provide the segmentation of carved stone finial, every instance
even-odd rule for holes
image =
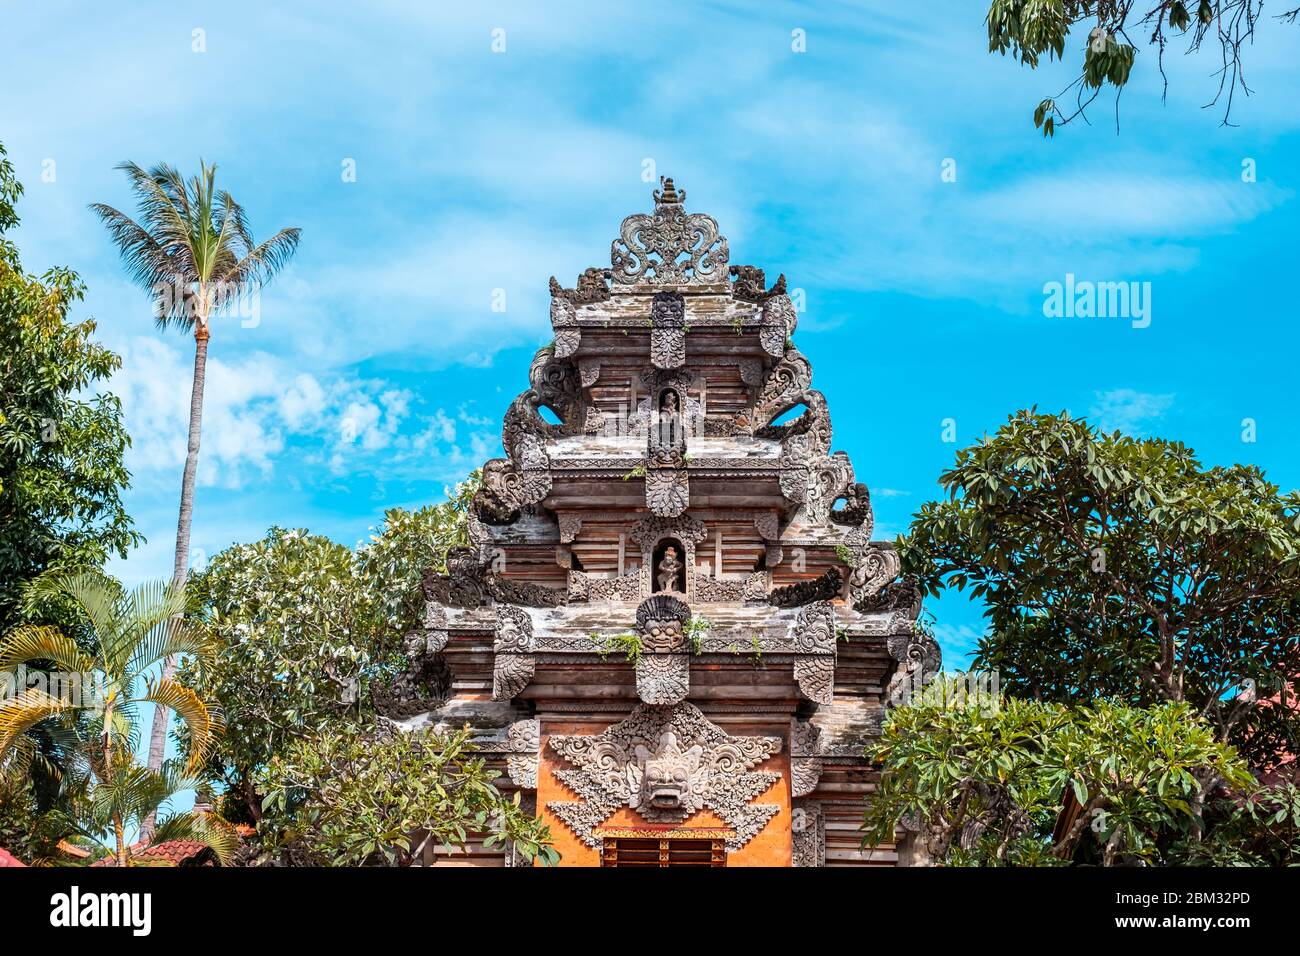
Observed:
[[[611,280],[614,285],[672,286],[726,283],[729,250],[726,238],[720,234],[716,220],[703,213],[687,214],[683,208],[685,192],[676,188],[671,178],[661,178],[662,190],[654,190],[655,206],[653,214],[638,214],[626,217],[621,224],[619,237],[611,243]]]
[[[683,204],[686,197],[685,189],[679,191],[675,188],[673,178],[660,176],[660,183],[663,191],[655,190],[653,196],[656,205],[677,204]]]

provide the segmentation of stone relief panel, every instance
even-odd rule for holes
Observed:
[[[752,840],[780,810],[779,805],[751,803],[781,777],[779,772],[752,770],[782,749],[779,737],[731,736],[707,719],[694,705],[684,702],[669,706],[641,704],[624,720],[593,736],[551,736],[549,747],[571,767],[557,772],[558,779],[580,798],[575,801],[553,800],[546,805],[588,845],[598,849],[600,842],[592,830],[621,807],[630,807],[651,823],[680,823],[706,806],[736,832],[727,840],[728,849],[735,850]]]

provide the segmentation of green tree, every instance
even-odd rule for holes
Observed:
[[[0,641],[0,674],[13,675],[20,666],[50,660],[62,678],[58,686],[27,686],[0,699],[0,766],[8,779],[24,776],[36,754],[28,732],[40,723],[60,723],[65,784],[71,795],[69,803],[78,831],[87,838],[106,838],[118,866],[129,864],[128,833],[167,805],[174,795],[201,782],[194,774],[202,767],[222,728],[221,714],[188,688],[165,676],[148,676],[158,663],[174,655],[186,654],[201,662],[211,660],[212,648],[201,635],[174,620],[185,610],[184,589],[159,583],[145,584],[127,593],[116,580],[94,573],[43,579],[39,587],[78,606],[95,638],[96,652],[86,654],[71,637],[48,625],[21,624]],[[137,764],[139,705],[147,703],[173,708],[187,729],[190,748],[186,763],[169,762],[157,770]],[[227,829],[187,812],[169,815],[153,834],[157,841],[185,837],[204,839],[223,857],[229,856],[234,841]]]
[[[1013,699],[972,698],[955,703],[942,682],[931,686],[932,697],[891,710],[880,739],[867,754],[881,765],[881,779],[868,804],[864,825],[870,846],[893,840],[900,828],[912,830],[935,862],[950,865],[1060,865],[1076,861],[1112,865],[1142,861],[1154,864],[1187,862],[1188,847],[1205,831],[1205,799],[1221,784],[1250,789],[1254,781],[1244,763],[1186,703],[1166,703],[1150,708],[1135,708],[1105,700],[1081,707]]]
[[[262,772],[267,811],[290,820],[280,838],[285,851],[300,853],[301,862],[331,865],[376,865],[405,866],[422,861],[426,847],[446,854],[465,847],[471,837],[483,837],[485,847],[508,843],[527,860],[539,858],[548,865],[558,861],[547,826],[513,800],[505,798],[494,785],[496,772],[474,753],[467,729],[445,734],[352,729],[345,731],[328,730],[315,737],[299,740],[269,763]]]
[[[1236,92],[1248,93],[1242,66],[1242,49],[1252,41],[1263,14],[1264,0],[1154,0],[1137,8],[1130,0],[992,0],[986,19],[990,52],[1009,53],[1023,64],[1035,69],[1042,59],[1065,59],[1067,42],[1075,27],[1089,30],[1083,45],[1081,74],[1057,95],[1042,99],[1034,113],[1035,124],[1047,136],[1053,136],[1056,129],[1086,115],[1086,110],[1107,86],[1115,90],[1117,124],[1119,94],[1128,81],[1141,45],[1155,50],[1159,72],[1164,76],[1164,54],[1169,43],[1183,41],[1187,53],[1197,53],[1207,41],[1219,47],[1220,60],[1215,63],[1217,90],[1210,105],[1224,101],[1224,124],[1228,124]],[[1292,8],[1275,19],[1294,23],[1300,15],[1300,8]]]
[[[79,621],[69,605],[31,599],[29,586],[41,574],[61,575],[99,567],[111,556],[123,557],[141,540],[123,506],[120,494],[130,480],[123,459],[129,443],[118,399],[105,391],[93,394],[120,366],[120,358],[94,341],[95,322],[69,323],[68,314],[85,289],[74,273],[57,267],[39,279],[24,273],[15,247],[4,235],[19,222],[13,205],[23,192],[0,145],[0,635],[25,620],[45,621],[74,634]]]
[[[1254,466],[1204,467],[1182,443],[1102,434],[1082,420],[1027,411],[1016,414],[995,435],[957,453],[956,464],[940,477],[948,498],[924,505],[899,545],[905,571],[931,594],[952,586],[984,601],[989,627],[977,650],[975,668],[1000,671],[1003,689],[1012,695],[1069,704],[1107,695],[1137,706],[1185,701],[1259,769],[1266,769],[1300,742],[1300,717],[1296,708],[1269,704],[1269,699],[1292,694],[1300,669],[1300,494],[1280,491]]]
[[[201,163],[201,172],[187,183],[175,168],[162,163],[147,171],[130,161],[117,167],[125,171],[139,205],[139,222],[105,203],[90,206],[104,222],[123,259],[129,277],[152,294],[159,328],[175,327],[194,334],[195,352],[186,459],[183,473],[173,575],[177,587],[183,586],[187,578],[195,480],[199,452],[206,363],[211,321],[226,305],[257,293],[291,258],[299,242],[300,229],[283,229],[261,244],[254,243],[243,208],[226,192],[215,187],[216,167]],[[160,706],[155,711],[149,743],[148,766],[156,771],[163,763],[168,725],[168,712]],[[173,675],[177,660],[164,661],[165,676]]]
[[[181,678],[224,707],[228,716],[227,732],[214,755],[212,771],[242,803],[241,814],[259,820],[263,801],[255,786],[260,770],[295,742],[331,728],[366,725],[374,716],[374,693],[411,669],[404,647],[405,636],[423,622],[424,607],[421,581],[428,570],[443,570],[448,549],[465,544],[468,507],[478,482],[474,478],[457,486],[446,502],[414,511],[388,510],[382,528],[354,552],[324,537],[297,530],[272,529],[262,541],[232,547],[215,556],[191,583],[197,609],[194,619],[222,650],[216,661],[201,671],[189,668]]]

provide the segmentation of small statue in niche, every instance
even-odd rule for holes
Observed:
[[[658,590],[662,592],[677,592],[677,579],[682,566],[679,559],[676,547],[669,546],[659,564],[658,569]]]
[[[665,392],[662,401],[659,416],[659,433],[660,443],[669,447],[676,447],[680,441],[682,421],[677,393],[670,389]]]

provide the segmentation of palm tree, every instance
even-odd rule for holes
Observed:
[[[158,663],[181,654],[192,654],[201,667],[215,654],[211,642],[184,624],[185,590],[162,582],[147,583],[127,593],[116,580],[97,573],[86,573],[40,582],[43,596],[69,598],[86,618],[98,646],[92,655],[54,626],[21,624],[0,641],[0,672],[11,672],[21,665],[49,662],[62,678],[58,687],[28,687],[0,702],[0,768],[13,775],[35,759],[35,746],[27,731],[46,721],[57,726],[64,783],[80,834],[98,839],[107,832],[118,865],[128,865],[127,830],[152,818],[174,793],[200,784],[197,772],[204,765],[223,726],[222,715],[189,688],[153,671]],[[185,727],[190,745],[187,762],[168,761],[158,769],[139,766],[134,755],[139,742],[138,707],[144,702],[175,710]],[[154,838],[174,839],[184,834],[210,843],[222,859],[229,855],[232,839],[229,828],[205,815],[173,814],[153,831]]]
[[[192,332],[196,343],[187,444],[174,560],[173,585],[182,588],[187,578],[195,479],[200,442],[205,373],[211,317],[235,296],[257,292],[290,260],[299,242],[299,228],[282,229],[269,240],[256,245],[249,232],[243,208],[226,192],[215,188],[216,167],[201,163],[201,173],[186,183],[176,169],[163,163],[148,171],[129,161],[116,167],[126,172],[139,206],[140,222],[105,204],[92,204],[90,208],[102,218],[119,250],[129,276],[155,296],[155,313],[160,329],[175,327]],[[155,707],[148,754],[148,768],[158,771],[164,759],[168,722],[167,707]],[[175,673],[176,659],[165,660],[163,674],[169,678]]]

